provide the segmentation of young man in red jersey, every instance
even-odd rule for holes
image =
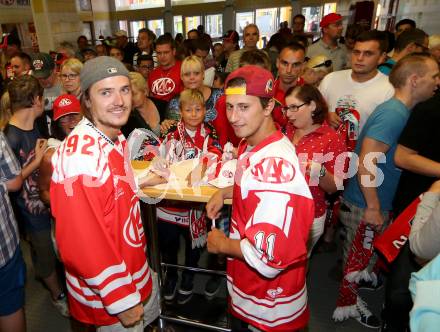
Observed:
[[[305,279],[307,256],[307,241],[314,214],[313,200],[305,180],[301,173],[293,144],[276,128],[271,114],[274,107],[273,77],[270,72],[257,66],[247,65],[230,74],[226,83],[227,117],[238,137],[243,138],[238,149],[238,162],[234,186],[220,190],[212,196],[206,207],[208,216],[212,219],[218,218],[225,198],[233,198],[231,225],[229,238],[222,232],[215,228],[208,234],[208,252],[228,255],[227,276],[232,314],[232,330],[237,331],[292,331],[306,327],[309,317]]]

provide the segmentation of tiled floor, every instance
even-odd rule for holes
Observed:
[[[360,325],[355,320],[349,320],[342,323],[335,324],[331,318],[338,290],[338,283],[329,278],[328,273],[337,262],[335,253],[314,255],[311,260],[308,278],[309,300],[311,316],[308,332],[335,331],[347,331],[354,332],[371,330]],[[33,269],[30,263],[29,247],[24,242],[22,246],[28,269],[28,274],[26,290],[26,315],[28,332],[82,332],[86,330],[71,320],[65,318],[58,314],[52,305],[48,291],[34,278]],[[187,304],[183,314],[194,312],[199,319],[203,319],[205,315],[210,315],[216,310],[220,310],[225,301],[224,299],[214,300],[209,304],[201,297],[195,297]],[[365,300],[370,304],[373,311],[378,315],[383,297],[383,291],[361,293]],[[199,276],[199,293],[203,288],[204,278]],[[196,331],[188,327],[181,327],[174,329],[180,331]]]

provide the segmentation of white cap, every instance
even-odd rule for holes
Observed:
[[[228,161],[223,164],[220,170],[218,177],[213,180],[209,181],[209,184],[219,188],[223,188],[231,186],[234,184],[234,178],[237,165],[237,159],[233,159]]]
[[[124,30],[119,30],[115,32],[114,35],[114,36],[119,37],[128,37],[128,33]]]

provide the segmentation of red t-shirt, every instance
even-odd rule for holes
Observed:
[[[241,139],[236,136],[234,131],[227,118],[226,113],[226,96],[223,94],[218,100],[215,107],[217,111],[217,116],[212,122],[213,125],[217,133],[219,143],[223,147],[228,141],[232,143],[234,147],[237,147]]]
[[[287,124],[287,119],[282,112],[282,106],[286,106],[285,97],[285,92],[287,91],[283,91],[280,87],[280,82],[279,77],[274,83],[274,89],[275,93],[274,98],[278,103],[275,107],[272,113],[273,118],[275,122],[279,124],[281,127],[285,127]],[[298,86],[304,85],[304,81],[302,77],[299,77],[296,84]]]
[[[323,162],[324,165],[327,171],[334,174],[335,164],[338,160],[338,165],[342,171],[345,166],[345,158],[336,159],[340,154],[347,151],[346,145],[343,139],[338,135],[336,131],[327,124],[325,121],[321,126],[314,131],[302,137],[299,142],[295,145],[297,155],[300,162],[311,161],[319,162],[322,161],[321,156],[329,153],[333,153],[333,157],[329,160]],[[325,191],[317,185],[311,185],[309,180],[309,185],[315,204],[315,218],[322,216],[325,212],[327,208],[325,197]],[[288,125],[286,131],[290,140],[292,140],[295,129],[293,126]],[[305,171],[305,167],[301,167],[301,171]]]
[[[162,66],[157,67],[151,72],[149,76],[148,83],[150,91],[150,96],[155,98],[169,102],[172,98],[180,93],[183,89],[183,84],[180,77],[181,71],[181,61],[176,61],[175,65],[167,69],[163,69]]]

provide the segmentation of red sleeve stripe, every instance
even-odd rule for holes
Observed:
[[[134,281],[141,278],[145,273],[148,269],[149,270],[148,262],[149,261],[145,260],[145,263],[142,268],[138,271],[134,273],[133,274],[132,276]],[[147,272],[150,273],[150,271]]]
[[[70,283],[72,288],[73,287],[74,287],[79,290],[86,296],[95,296],[97,295],[95,291],[94,293],[90,288],[85,287],[81,287],[81,286],[77,278],[73,276],[69,273],[66,271],[65,273],[68,286]]]
[[[115,290],[126,285],[132,284],[133,281],[130,275],[126,275],[128,276],[118,278],[108,283],[106,286],[99,290],[100,289],[95,289],[99,294],[101,297],[105,297]]]
[[[93,286],[98,286],[98,287],[102,284],[109,278],[113,275],[125,272],[127,270],[126,266],[124,262],[122,262],[122,263],[118,265],[114,265],[110,266],[105,269],[100,273],[94,277],[85,279],[84,280],[88,285]]]
[[[151,276],[151,271],[152,270],[148,269],[148,273],[147,274],[141,281],[136,283],[136,289],[139,290],[143,288],[147,283],[149,280]]]
[[[67,282],[66,284],[69,295],[73,297],[75,300],[84,305],[88,307],[91,307],[97,309],[103,309],[104,307],[102,303],[103,302],[98,299],[94,300],[88,300],[82,295],[77,292],[76,291],[70,284],[70,282]]]

